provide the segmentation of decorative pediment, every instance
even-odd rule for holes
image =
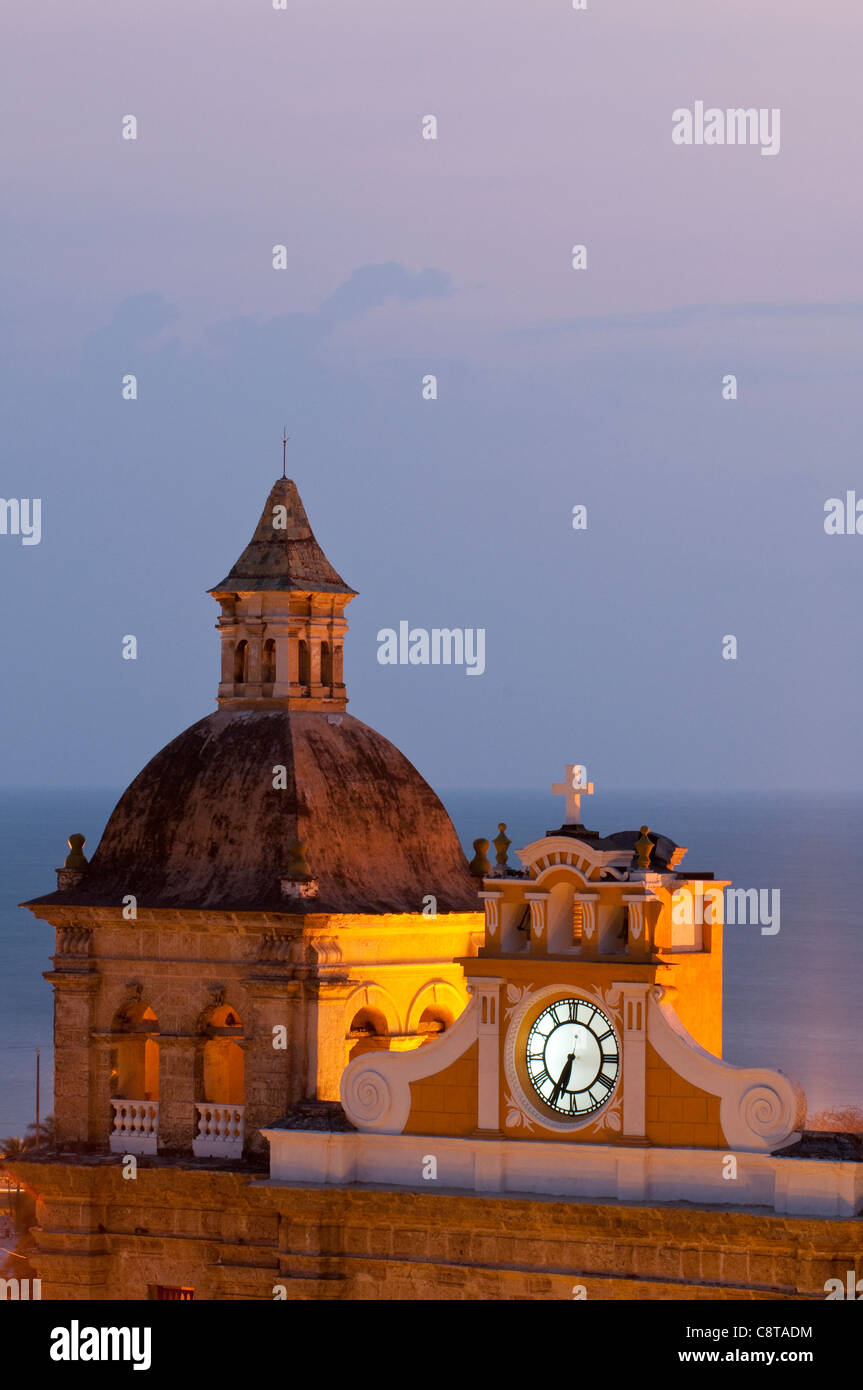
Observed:
[[[632,862],[632,851],[616,849],[611,851],[598,850],[587,841],[583,841],[567,835],[555,835],[542,838],[517,851],[518,857],[534,878],[538,878],[551,867],[565,865],[575,870],[586,881],[595,881],[602,877],[623,880]]]

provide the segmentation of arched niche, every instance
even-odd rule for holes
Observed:
[[[581,904],[576,902],[576,897],[585,893],[586,883],[581,874],[570,866],[553,865],[537,878],[536,886],[549,894],[546,903],[547,949],[550,954],[561,953],[570,953],[580,950],[583,915]]]
[[[348,1054],[350,1060],[369,1052],[390,1050],[390,1040],[386,1017],[379,1009],[364,1007],[359,1009],[350,1022],[348,1032]]]
[[[407,1033],[419,1035],[423,1042],[450,1027],[465,1009],[465,1000],[450,982],[441,980],[428,982],[415,995],[408,1010],[406,1029]],[[443,1025],[435,1028],[434,1023]]]
[[[244,1052],[239,1044],[230,1039],[214,1038],[205,1043],[203,1051],[203,1098],[205,1102],[223,1105],[245,1105],[244,1074]]]
[[[215,1105],[245,1105],[245,1058],[242,1044],[243,1024],[240,1012],[228,1003],[220,1003],[207,1010],[202,1020],[202,1031],[206,1039],[202,1048],[200,1082],[203,1101]]]
[[[140,1000],[120,1007],[112,1022],[112,1033],[110,1089],[112,1099],[145,1100],[157,1101],[159,1097],[159,1050],[158,1041],[159,1027],[157,1015],[151,1006]]]

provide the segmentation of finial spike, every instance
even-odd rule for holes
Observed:
[[[286,426],[283,426],[283,435],[282,439],[283,447],[283,478],[286,478],[286,445],[290,437],[286,433]]]

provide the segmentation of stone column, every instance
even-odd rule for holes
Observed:
[[[158,1152],[191,1153],[193,1139],[197,1131],[197,1120],[195,1084],[196,1053],[206,1040],[198,1035],[168,1034],[158,1034],[159,1055],[159,1091]]]
[[[468,988],[475,999],[471,1007],[478,1009],[478,1104],[477,1127],[479,1131],[500,1133],[500,991],[504,981],[495,977],[473,977],[468,980]]]
[[[329,688],[325,688],[322,683],[322,669],[321,650],[322,642],[329,639],[328,629],[326,623],[320,620],[309,623],[310,673],[309,695],[313,698],[323,698],[328,692]]]
[[[234,652],[236,644],[236,635],[233,625],[227,630],[219,624],[221,645],[221,678],[219,688],[219,696],[223,698],[230,698],[233,693],[234,679]]]
[[[94,1053],[90,1037],[95,996],[99,986],[99,976],[88,971],[45,971],[45,977],[54,987],[54,1028],[55,1050],[54,1085],[54,1112],[58,1139],[63,1143],[74,1144],[103,1143],[106,1149],[110,1124],[109,1114],[101,1116],[101,1132],[94,1132],[96,1121],[91,1115],[90,1094],[90,1066]]]
[[[291,667],[291,650],[290,629],[286,622],[277,624],[270,621],[267,628],[268,634],[275,642],[275,659],[276,663],[275,680],[272,693],[274,698],[284,697],[290,695]]]
[[[347,1060],[347,1024],[345,1006],[347,1000],[356,990],[356,983],[319,981],[309,983],[308,1034],[308,1053],[307,1094],[320,1100],[335,1101],[340,1100],[340,1082]]]
[[[245,985],[252,1008],[252,1017],[245,1027],[245,1125],[246,1149],[253,1150],[265,1147],[259,1129],[275,1123],[299,1100],[307,1094],[302,1085],[303,1073],[302,986],[295,978],[247,979]]]
[[[245,697],[250,698],[260,697],[261,693],[263,635],[263,627],[261,623],[247,624],[248,636],[248,673],[245,685]]]
[[[344,678],[343,663],[344,655],[342,642],[334,640],[333,647],[333,691],[334,695],[340,695],[344,693]]]
[[[289,688],[289,694],[297,697],[302,695],[304,688],[300,685],[299,674],[299,640],[308,640],[307,619],[299,617],[291,617],[289,624],[288,672]]]
[[[108,1149],[110,1137],[113,1130],[113,1108],[111,1104],[111,1055],[113,1043],[111,1035],[103,1035],[93,1039],[90,1051],[90,1090],[88,1123],[90,1143],[104,1151]]]
[[[614,982],[613,988],[620,990],[623,1025],[623,1047],[621,1060],[623,1091],[623,1115],[622,1138],[634,1142],[645,1142],[646,1099],[647,998],[651,983]]]

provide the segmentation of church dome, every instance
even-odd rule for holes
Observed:
[[[436,896],[438,912],[478,910],[477,888],[445,808],[411,763],[384,737],[349,714],[258,709],[215,712],[193,725],[159,752],[129,786],[115,809],[83,881],[67,896],[81,905],[120,904],[125,895],[134,893],[139,907],[258,910],[348,913],[421,912],[425,894]],[[289,871],[292,845],[303,841],[309,871],[318,885],[317,896],[290,902],[281,893],[280,878]]]
[[[72,885],[37,901],[86,906],[119,906],[131,894],[139,907],[318,913],[422,913],[424,897],[434,896],[438,912],[479,911],[478,889],[444,806],[410,762],[384,737],[346,712],[347,696],[342,677],[342,649],[347,626],[343,611],[355,594],[332,567],[314,537],[294,483],[283,477],[274,485],[251,542],[229,574],[212,593],[221,606],[222,675],[217,710],[180,734],[148,763],[119,800],[92,861]]]

